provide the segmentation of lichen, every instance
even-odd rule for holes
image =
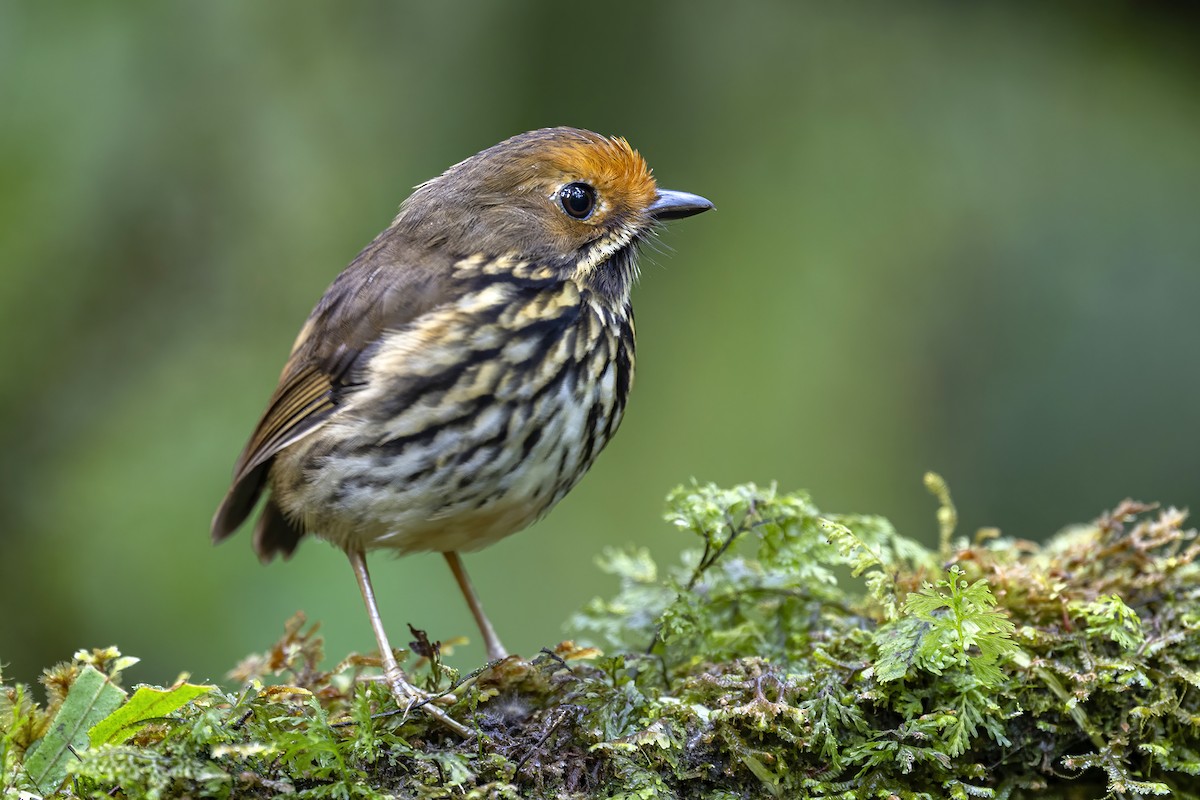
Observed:
[[[527,660],[511,659],[462,676],[441,663],[437,644],[425,642],[406,668],[476,735],[462,740],[419,710],[401,711],[377,679],[378,660],[353,656],[326,670],[318,631],[297,616],[273,648],[238,665],[239,690],[166,687],[143,701],[172,713],[140,721],[126,702],[120,726],[104,726],[106,740],[73,751],[65,781],[39,786],[26,769],[26,756],[68,710],[75,680],[86,665],[118,687],[127,662],[114,651],[85,652],[45,674],[46,707],[33,704],[28,686],[4,685],[0,694],[0,780],[8,796],[102,797],[513,798],[921,798],[1128,797],[1158,794],[1200,798],[1200,583],[1196,563],[1200,542],[1181,511],[1126,501],[1091,524],[1068,529],[1040,545],[983,531],[971,541],[954,538],[955,513],[944,484],[933,478],[942,534],[937,553],[899,534],[881,517],[822,514],[805,494],[758,487],[687,486],[669,495],[667,522],[692,540],[674,567],[662,567],[641,549],[607,551],[599,564],[620,583],[615,596],[591,602],[569,622],[585,645],[566,643]]]

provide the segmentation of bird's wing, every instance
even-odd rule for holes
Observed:
[[[272,458],[284,448],[317,430],[356,386],[358,370],[372,346],[385,331],[397,329],[453,298],[447,260],[430,253],[399,252],[384,233],[334,281],[310,316],[299,335],[267,407],[236,464],[232,484],[212,522],[212,536],[217,542],[233,533],[249,515],[262,492]]]

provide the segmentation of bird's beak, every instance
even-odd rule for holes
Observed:
[[[656,199],[648,209],[651,216],[657,220],[667,220],[685,218],[713,208],[713,203],[701,196],[685,192],[666,190],[659,189]]]

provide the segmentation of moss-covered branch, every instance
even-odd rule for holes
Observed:
[[[883,518],[821,514],[807,496],[754,487],[690,486],[671,493],[667,520],[694,540],[677,567],[662,569],[641,549],[606,552],[600,564],[621,582],[614,598],[593,601],[571,624],[604,651],[566,644],[526,661],[512,659],[463,677],[441,664],[435,648],[409,666],[446,709],[477,732],[469,741],[448,735],[418,710],[400,714],[374,674],[376,661],[356,656],[323,671],[321,639],[298,618],[270,651],[240,664],[241,692],[185,684],[125,696],[119,686],[129,662],[111,650],[86,653],[46,674],[47,703],[36,706],[26,686],[5,686],[0,701],[0,752],[6,796],[243,797],[623,797],[734,798],[755,797],[888,798],[1200,796],[1200,582],[1195,561],[1200,545],[1181,512],[1126,502],[1094,523],[1061,533],[1044,546],[982,533],[974,542],[955,541],[949,494],[934,480],[942,504],[943,542],[939,554],[897,534]]]

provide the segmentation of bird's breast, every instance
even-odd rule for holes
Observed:
[[[615,432],[622,417],[634,370],[633,320],[627,309],[610,309],[570,282],[505,279],[499,274],[452,303],[383,336],[365,368],[361,386],[320,430],[281,453],[282,473],[293,474],[299,466],[305,480],[280,493],[281,506],[311,532],[340,544],[402,551],[476,549],[523,528],[540,518],[576,484]]]

